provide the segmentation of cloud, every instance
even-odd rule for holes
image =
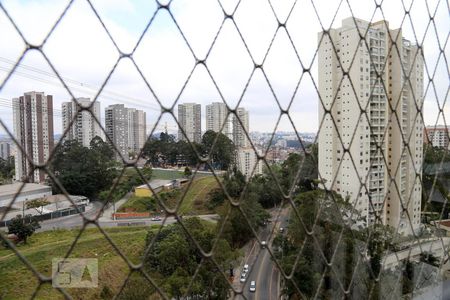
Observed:
[[[285,108],[293,97],[290,113],[296,128],[301,131],[316,131],[318,126],[317,93],[309,76],[306,72],[295,96],[294,91],[303,70],[297,59],[297,54],[305,68],[311,67],[311,73],[317,85],[317,33],[324,27],[339,27],[342,19],[354,14],[358,18],[379,20],[385,17],[393,29],[403,24],[403,33],[409,40],[424,42],[425,56],[429,72],[433,74],[439,55],[438,38],[442,47],[449,31],[450,21],[445,5],[436,8],[437,1],[414,1],[409,17],[404,18],[402,1],[384,1],[381,10],[375,11],[374,1],[349,1],[351,10],[345,0],[339,8],[340,1],[314,1],[320,21],[310,1],[299,1],[291,12],[292,1],[274,1],[273,6],[276,16],[266,1],[243,0],[234,15],[234,20],[226,19],[220,33],[216,35],[225,17],[217,1],[174,0],[171,4],[171,13],[184,34],[184,38],[166,10],[160,10],[142,39],[133,57],[156,96],[166,106],[171,106],[177,98],[181,102],[200,102],[203,106],[222,97],[233,108],[242,97],[241,105],[250,111],[250,130],[272,131],[280,112],[265,78],[259,70],[250,78],[253,67],[252,57],[258,65],[264,61],[263,68],[277,98]],[[75,97],[94,97],[112,69],[120,54],[117,50],[86,1],[75,1],[43,49],[61,76],[65,78]],[[131,52],[156,9],[155,1],[113,1],[99,0],[92,3],[120,50],[125,53]],[[154,124],[159,114],[158,103],[131,62],[123,59],[119,64],[99,97],[103,108],[113,102],[147,110],[148,124]],[[70,98],[40,54],[29,52],[17,72],[0,91],[0,98],[10,99],[30,90],[38,90],[54,95],[56,109]],[[68,3],[62,1],[3,1],[4,5],[28,41],[39,45]],[[0,84],[24,49],[24,44],[5,16],[0,11],[0,39],[3,45],[0,50]],[[440,104],[448,95],[448,67],[442,58],[433,79]],[[438,111],[434,94],[430,89],[425,98],[424,112],[426,124],[435,124]],[[11,109],[3,105],[1,119],[11,126]],[[237,1],[224,1],[223,7],[228,14],[234,10]],[[289,35],[281,27],[274,38],[278,20],[283,23],[290,14],[286,25]],[[292,125],[283,118],[278,130],[292,130]],[[195,57],[205,59],[209,72],[201,65],[195,66]],[[166,115],[159,128],[167,121],[172,129],[175,122]],[[55,132],[61,132],[61,121],[55,117]],[[434,21],[429,27],[429,12],[432,16],[437,11]],[[448,120],[450,111],[447,103],[443,109]],[[249,81],[248,90],[242,93]],[[271,49],[266,57],[269,44]]]

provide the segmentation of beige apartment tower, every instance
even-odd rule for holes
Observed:
[[[103,139],[103,132],[99,124],[95,119],[95,118],[100,122],[101,118],[100,113],[100,103],[98,102],[92,103],[89,98],[77,98],[76,101],[64,102],[62,104],[62,118],[63,132],[67,132],[64,138],[66,140],[76,140],[85,147],[90,147],[90,143],[93,138],[97,136]],[[89,109],[80,111],[78,106]],[[73,123],[71,123],[73,119]]]
[[[178,132],[178,139],[180,140],[193,142],[200,143],[201,141],[201,105],[196,103],[184,103],[178,105],[178,120],[180,128]]]
[[[319,48],[319,94],[324,107],[319,103],[319,171],[324,181],[324,186],[350,199],[365,224],[382,223],[391,226],[408,235],[420,227],[421,203],[421,184],[423,152],[423,121],[418,112],[423,106],[423,55],[417,46],[403,38],[401,29],[390,30],[387,21],[371,23],[355,18],[348,18],[342,21],[342,27],[318,34]],[[367,30],[366,40],[361,40],[360,36],[365,36]]]
[[[125,107],[123,104],[116,104],[108,106],[105,110],[105,130],[106,134],[113,143],[122,156],[127,159],[138,154],[145,145],[146,135],[146,113],[143,111]],[[116,158],[120,160],[120,156],[117,153]]]
[[[233,141],[236,147],[239,148],[245,148],[250,147],[250,144],[246,134],[246,132],[249,133],[249,114],[247,110],[243,108],[237,108],[236,110],[236,114],[233,118]],[[240,120],[242,122],[239,122],[239,118]]]
[[[50,95],[46,95],[42,92],[28,92],[18,98],[12,99],[13,109],[14,136],[22,149],[16,146],[15,165],[15,179],[18,181],[23,181],[35,183],[41,183],[45,182],[47,176],[43,170],[37,169],[33,170],[33,165],[42,165],[46,163],[54,146],[53,111],[53,97]]]
[[[215,132],[220,132],[232,140],[232,136],[230,130],[230,124],[229,120],[228,109],[225,103],[219,102],[214,102],[206,106],[206,131],[211,130]]]

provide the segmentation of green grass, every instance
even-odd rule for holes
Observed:
[[[188,215],[207,214],[212,212],[206,205],[209,198],[209,192],[219,186],[214,176],[208,176],[206,177],[195,178],[191,185],[187,193],[179,210],[180,214]],[[157,203],[156,199],[145,197],[138,197],[132,196],[119,210],[119,212],[133,211],[134,212],[147,212],[158,211],[161,209]],[[184,193],[184,189],[188,188],[189,183],[187,183],[181,190],[163,191],[158,194],[161,199],[169,209],[175,209]]]
[[[182,178],[184,177],[184,173],[176,170],[160,170],[152,169],[152,179],[157,179],[170,180]]]
[[[121,212],[143,212],[154,211],[157,207],[155,198],[149,197],[141,197],[131,196],[120,208],[118,211]]]
[[[74,258],[97,258],[99,265],[99,287],[87,289],[69,289],[65,290],[75,299],[99,299],[101,294],[105,289],[114,294],[118,292],[126,277],[129,272],[127,265],[101,232],[96,228],[89,228],[82,233],[69,257]],[[18,250],[33,266],[37,271],[46,276],[51,276],[52,264],[52,259],[65,256],[79,232],[78,230],[58,230],[34,234],[29,240],[27,245],[19,245]],[[38,281],[36,277],[13,252],[0,246],[0,299],[29,299],[38,286]],[[143,252],[148,227],[118,227],[104,229],[117,246],[131,262],[138,263]],[[46,284],[41,286],[36,299],[62,299],[61,294],[54,290],[50,285]]]
[[[156,169],[152,169],[152,179],[158,179],[171,180],[175,179],[184,178],[184,168],[182,168],[181,171],[169,169],[164,170]],[[212,175],[211,174],[198,173],[194,176],[197,178],[206,177],[212,177]],[[196,171],[191,169],[193,174],[196,173],[194,172]]]
[[[189,188],[181,206],[179,210],[180,213],[189,215],[198,214],[205,214],[212,212],[206,208],[206,203],[208,199],[208,195],[211,190],[218,187],[218,183],[215,177],[211,176],[207,177],[200,178],[194,181]]]

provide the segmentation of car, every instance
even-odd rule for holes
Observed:
[[[282,233],[284,232],[284,228],[282,227],[281,226],[279,230],[281,234]]]
[[[261,243],[261,247],[264,248],[266,248],[267,244],[266,241],[262,241]]]
[[[245,272],[241,274],[240,278],[240,282],[245,282],[246,281],[246,277],[247,273],[245,273]]]
[[[256,283],[255,281],[251,281],[250,284],[249,291],[251,292],[255,292],[256,290]]]
[[[157,216],[155,216],[151,218],[151,221],[161,221],[162,220],[161,217]]]
[[[249,265],[248,264],[244,264],[243,271],[243,273],[248,273],[249,269]]]

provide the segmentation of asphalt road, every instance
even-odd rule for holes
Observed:
[[[41,227],[38,231],[39,232],[58,229],[69,229],[78,228],[82,227],[83,223],[83,218],[79,215],[74,215],[72,216],[64,217],[56,219],[44,221],[40,223]],[[98,222],[101,227],[114,227],[124,225],[124,226],[143,225],[149,225],[162,224],[162,221],[153,221],[149,218],[141,219],[113,220],[109,217],[111,213],[110,211],[104,211],[104,216],[99,218]],[[89,218],[94,218],[98,213],[101,204],[97,203],[93,203],[94,207],[90,211],[85,212],[85,216]],[[196,216],[204,220],[213,221],[217,221],[217,215],[200,215]],[[172,224],[178,221],[173,217],[168,217],[164,224]],[[93,227],[96,225],[88,225],[88,227]],[[184,217],[189,219],[189,216]]]
[[[272,260],[271,256],[267,248],[261,248],[259,243],[255,242],[246,261],[250,270],[246,282],[241,284],[244,295],[246,299],[271,300],[279,299],[280,274],[276,265]],[[283,209],[277,219],[278,210],[272,213],[272,222],[267,225],[260,233],[260,239],[266,241],[271,248],[272,241],[276,234],[278,234],[280,226],[281,227],[285,228],[288,223],[288,209]],[[249,290],[251,280],[256,282],[256,292],[250,292]],[[238,299],[244,299],[244,297],[238,297]]]

